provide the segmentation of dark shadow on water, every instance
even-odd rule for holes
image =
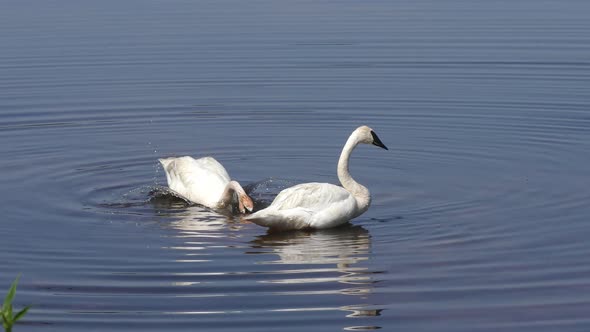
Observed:
[[[154,208],[159,209],[179,209],[186,208],[194,204],[187,199],[179,195],[175,192],[165,187],[154,187],[148,194],[148,201]]]
[[[230,210],[222,210],[212,209],[192,202],[183,196],[166,187],[156,187],[148,193],[148,202],[152,207],[160,212],[163,212],[171,210],[184,210],[190,207],[199,207],[221,215],[230,218],[236,217],[240,214],[237,208],[237,205],[232,207]]]

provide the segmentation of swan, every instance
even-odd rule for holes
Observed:
[[[344,146],[338,162],[337,171],[338,177],[343,187],[327,183],[304,183],[282,190],[268,207],[246,216],[243,219],[274,230],[319,229],[331,228],[342,224],[364,213],[370,205],[371,197],[368,189],[355,181],[349,173],[349,161],[352,150],[360,143],[372,144],[382,148],[388,150],[371,128],[367,126],[360,126],[352,132]]]
[[[195,159],[189,156],[182,157],[162,158],[158,160],[162,165],[165,171],[169,188],[182,196],[195,203],[217,210],[225,210],[232,209],[235,203],[235,196],[237,196],[238,207],[241,214],[253,210],[253,201],[246,193],[239,183],[231,180],[226,170],[217,160],[212,157],[204,157],[199,159]]]

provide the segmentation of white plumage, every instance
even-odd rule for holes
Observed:
[[[230,209],[237,200],[240,212],[244,213],[245,209],[252,210],[253,206],[253,202],[237,181],[232,181],[229,176],[225,168],[216,160],[212,157],[204,157],[199,159],[195,159],[189,156],[174,158],[163,158],[159,160],[165,170],[169,188],[180,195],[195,203],[200,204],[213,209]]]
[[[282,190],[267,208],[245,217],[244,219],[262,226],[268,227],[274,230],[313,229],[331,228],[342,224],[360,215],[368,209],[371,199],[368,189],[356,182],[351,176],[348,169],[348,164],[351,152],[359,143],[372,144],[387,149],[373,131],[368,126],[361,126],[351,134],[342,151],[338,164],[338,177],[343,187],[326,183],[304,183]]]

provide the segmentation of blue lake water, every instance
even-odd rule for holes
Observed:
[[[34,305],[16,331],[329,331],[381,329],[385,331],[590,331],[590,167],[590,3],[586,1],[265,1],[8,1],[0,3],[0,294],[22,272],[15,306]],[[363,123],[372,127],[390,151],[362,145],[352,155],[351,174],[372,191],[372,207],[346,227],[322,231],[269,234],[263,228],[158,194],[167,180],[156,159],[169,156],[213,156],[225,165],[232,177],[254,189],[253,197],[267,201],[289,184],[318,181],[337,183],[336,165],[340,150],[352,130]]]

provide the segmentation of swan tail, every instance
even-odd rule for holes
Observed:
[[[164,170],[166,176],[167,182],[170,188],[175,181],[174,180],[175,175],[170,173],[174,173],[174,171],[170,168],[171,164],[175,159],[175,158],[170,157],[172,158],[162,158],[158,159],[162,166]]]
[[[289,230],[306,229],[311,227],[309,221],[311,217],[310,211],[299,208],[297,209],[293,209],[286,211],[280,211],[280,213],[255,213],[245,217],[244,219],[260,226],[266,227],[272,230]]]
[[[166,169],[168,165],[172,162],[174,158],[161,158],[159,159],[158,159],[162,166]]]
[[[279,223],[278,219],[271,215],[266,215],[268,216],[247,216],[243,218],[243,219],[263,227],[269,227],[269,228]]]

